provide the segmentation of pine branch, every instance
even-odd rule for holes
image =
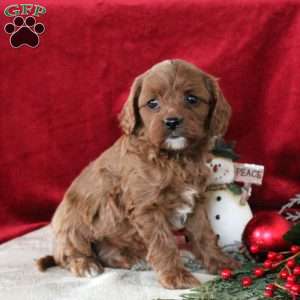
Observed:
[[[251,261],[246,261],[241,268],[233,272],[233,276],[228,280],[224,280],[219,276],[212,280],[200,285],[199,287],[195,288],[180,296],[182,300],[266,300],[264,293],[267,284],[272,284],[277,287],[272,298],[274,300],[295,300],[297,296],[292,296],[285,287],[286,281],[279,276],[279,273],[286,268],[286,262],[291,259],[296,259],[296,265],[300,265],[300,252],[294,253],[290,251],[279,252],[286,257],[276,262],[273,268],[265,268],[263,263],[258,263]],[[283,237],[293,245],[300,245],[300,222],[292,227]],[[241,283],[242,279],[246,276],[252,276],[253,283],[247,287],[243,287]],[[263,277],[253,277],[253,270],[258,267],[264,269],[265,272]],[[174,299],[155,299],[158,300],[176,300]],[[242,252],[235,254],[238,255],[242,255]]]
[[[293,222],[296,222],[300,220],[300,211],[298,211],[291,213],[292,212],[287,212],[286,215],[286,219]]]
[[[278,277],[278,273],[283,267],[279,265],[269,273],[266,273],[264,277],[254,279],[253,284],[246,288],[241,286],[241,279],[245,276],[251,276],[253,268],[259,266],[263,265],[251,262],[248,262],[242,266],[239,270],[234,272],[234,277],[230,280],[223,280],[219,277],[216,278],[201,285],[197,288],[191,290],[187,293],[180,296],[182,300],[263,300],[267,299],[263,295],[266,285],[272,283],[277,282],[282,286],[286,283]],[[292,299],[285,291],[277,290],[272,299],[275,300],[285,300]],[[300,264],[300,256],[297,256],[297,263]]]
[[[279,210],[279,214],[284,214],[287,209],[292,207],[296,205],[300,205],[300,194],[296,194],[294,198],[291,198],[287,204],[283,206],[282,207],[280,211]]]

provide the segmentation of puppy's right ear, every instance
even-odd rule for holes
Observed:
[[[140,95],[142,87],[143,79],[143,75],[139,75],[141,76],[136,77],[131,87],[129,95],[127,101],[125,102],[123,107],[119,115],[119,117],[120,125],[123,131],[126,135],[135,134],[137,128],[141,120],[140,119],[139,111],[138,106],[138,99]]]
[[[210,75],[205,78],[205,80],[208,89],[211,95],[211,100],[207,126],[208,126],[210,137],[218,136],[222,136],[226,133],[230,119],[231,115],[231,107],[225,98],[217,81],[217,79]]]

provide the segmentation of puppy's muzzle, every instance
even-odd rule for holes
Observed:
[[[175,130],[176,129],[182,124],[183,120],[183,118],[179,117],[170,117],[165,119],[164,118],[164,123],[167,129],[171,130]]]

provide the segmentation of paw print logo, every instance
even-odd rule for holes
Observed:
[[[26,45],[32,48],[38,47],[40,38],[39,37],[45,30],[45,26],[41,23],[36,23],[34,16],[28,16],[24,21],[24,17],[18,16],[14,18],[12,23],[7,23],[4,27],[5,32],[10,35],[10,43],[12,47],[17,48],[21,47],[22,45]]]

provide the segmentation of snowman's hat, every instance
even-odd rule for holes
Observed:
[[[216,140],[214,148],[212,149],[212,153],[216,156],[221,157],[228,158],[234,161],[239,159],[241,157],[235,153],[234,148],[237,142],[233,141],[226,143],[223,138],[220,138]]]

